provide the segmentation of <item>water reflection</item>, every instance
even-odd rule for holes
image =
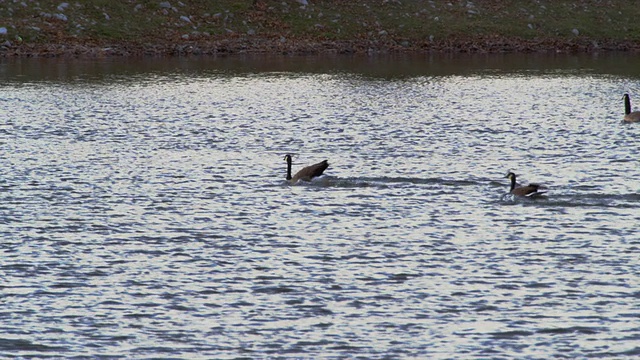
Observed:
[[[4,312],[0,312],[3,357],[64,355],[70,357],[155,357],[188,358],[287,357],[541,358],[637,355],[638,326],[628,321],[636,309],[638,195],[640,127],[622,123],[622,93],[637,84],[637,68],[619,76],[608,67],[609,62],[636,63],[634,58],[550,57],[543,63],[531,63],[537,56],[382,58],[211,58],[75,61],[25,59],[1,63],[3,77],[0,111],[7,115],[0,128],[3,174],[0,183],[0,224]],[[328,158],[327,176],[309,184],[288,185],[284,153],[300,154],[294,168]],[[521,182],[542,182],[549,188],[545,199],[503,199],[510,186],[504,175],[509,169],[517,173]]]
[[[272,73],[347,74],[357,74],[367,77],[383,79],[410,78],[418,76],[438,76],[484,74],[541,74],[567,73],[623,76],[627,78],[640,78],[640,58],[624,53],[606,53],[590,54],[477,54],[471,55],[447,54],[358,56],[323,56],[319,57],[246,55],[211,57],[132,58],[76,59],[0,59],[0,78],[5,82],[38,82],[42,81],[65,82],[90,81],[155,81],[159,78],[188,76],[193,77]]]

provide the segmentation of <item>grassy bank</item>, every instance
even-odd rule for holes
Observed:
[[[439,51],[490,52],[519,51],[577,51],[640,50],[640,7],[634,1],[612,0],[556,1],[550,0],[427,1],[419,0],[374,0],[370,1],[292,0],[192,0],[188,1],[132,0],[118,1],[104,0],[66,1],[36,0],[0,0],[0,54],[8,56],[108,55],[264,52],[286,53]]]

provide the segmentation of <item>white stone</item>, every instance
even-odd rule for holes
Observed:
[[[579,30],[575,28],[572,30],[572,33],[577,36],[580,34]]]
[[[70,4],[65,2],[63,3],[62,3],[57,7],[58,11],[64,11],[69,5]]]
[[[6,27],[0,27],[0,35],[6,35],[8,32]]]
[[[189,17],[185,16],[180,16],[180,19],[185,22],[191,23],[191,19]]]

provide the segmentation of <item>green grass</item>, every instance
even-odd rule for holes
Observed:
[[[547,39],[568,40],[579,38],[597,41],[640,41],[640,7],[632,0],[592,0],[570,1],[538,0],[476,0],[472,2],[456,0],[400,0],[347,1],[343,0],[309,0],[310,6],[303,7],[294,0],[259,0],[256,5],[253,0],[234,1],[228,0],[199,0],[183,1],[184,7],[176,0],[168,1],[174,8],[167,9],[160,6],[161,0],[118,1],[104,0],[70,1],[66,10],[57,10],[62,0],[26,0],[18,2],[0,0],[0,25],[9,29],[5,39],[11,40],[19,35],[25,42],[44,43],[63,43],[70,40],[103,43],[123,41],[140,43],[221,38],[229,36],[299,38],[313,40],[405,40],[419,42],[429,39],[442,40],[465,37],[472,38],[491,36],[526,39]],[[67,17],[66,21],[47,16],[61,13]],[[190,17],[191,23],[184,21],[181,16]]]

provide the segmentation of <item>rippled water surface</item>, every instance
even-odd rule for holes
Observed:
[[[622,94],[628,91],[640,106],[640,59],[615,55],[596,58],[519,56],[455,58],[254,58],[66,61],[26,60],[0,63],[0,137],[2,174],[0,178],[0,297],[0,358],[433,358],[615,358],[640,356],[640,124],[623,124]],[[284,153],[294,153],[294,170],[327,158],[330,166],[322,179],[292,186],[285,181]],[[518,173],[520,182],[540,182],[548,188],[545,198],[521,199],[508,196],[507,171]]]

